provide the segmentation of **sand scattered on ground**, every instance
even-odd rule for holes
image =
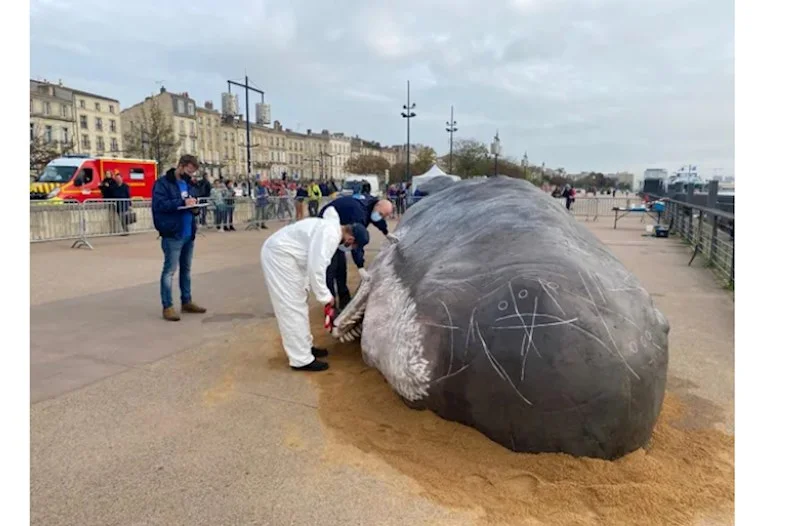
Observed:
[[[480,512],[485,524],[608,525],[663,525],[694,524],[701,519],[733,523],[734,484],[734,438],[714,428],[696,429],[685,418],[693,411],[676,393],[668,391],[661,417],[647,450],[640,450],[613,462],[594,459],[581,459],[562,454],[523,454],[510,452],[472,428],[444,420],[429,411],[408,410],[379,373],[363,364],[357,344],[329,345],[331,369],[327,373],[307,375],[319,389],[319,416],[331,437],[325,457],[332,462],[354,465],[374,471],[386,465],[415,480],[419,493],[443,506]],[[321,328],[314,333],[318,343],[331,341]],[[322,322],[312,317],[312,328],[322,327]],[[271,360],[275,366],[283,357],[279,354]],[[383,462],[365,461],[364,457],[377,458]]]

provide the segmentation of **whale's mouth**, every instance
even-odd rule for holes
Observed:
[[[361,337],[363,321],[370,289],[370,281],[362,281],[350,303],[338,314],[333,323],[332,336],[342,342],[353,342]]]

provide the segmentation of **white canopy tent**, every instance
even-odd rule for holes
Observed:
[[[454,181],[461,181],[460,177],[456,175],[451,175],[446,173],[435,164],[424,174],[412,177],[412,194],[415,192],[418,186],[436,177],[444,176],[448,177]]]

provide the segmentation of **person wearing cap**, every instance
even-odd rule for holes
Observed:
[[[387,200],[379,200],[370,196],[360,199],[350,196],[343,196],[335,199],[320,210],[319,217],[326,217],[335,211],[341,224],[361,224],[366,228],[371,224],[378,228],[384,235],[388,235],[388,227],[385,219],[393,213],[393,204]],[[346,250],[342,249],[333,255],[326,273],[326,282],[331,294],[338,298],[338,310],[343,310],[350,301],[351,297],[347,284],[347,273]],[[364,266],[364,245],[359,245],[350,251],[354,262],[363,281],[368,280],[370,276]]]
[[[310,328],[307,296],[309,289],[319,302],[325,305],[332,305],[335,299],[325,283],[326,270],[332,257],[340,249],[349,250],[369,244],[369,234],[362,224],[341,225],[335,209],[327,218],[308,218],[283,227],[265,241],[261,251],[261,265],[280,332],[284,350],[289,360],[289,364],[294,370],[321,371],[328,369],[328,364],[318,359],[328,356],[328,351],[314,346]]]

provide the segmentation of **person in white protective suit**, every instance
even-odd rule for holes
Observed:
[[[326,350],[314,347],[310,328],[307,296],[309,289],[320,303],[327,305],[334,301],[325,281],[326,270],[335,251],[340,249],[344,250],[366,245],[369,241],[369,234],[362,224],[340,225],[338,214],[320,218],[308,218],[283,227],[264,242],[261,252],[262,269],[280,331],[283,345],[291,367],[296,370],[322,371],[328,369],[328,364],[317,359],[329,355]]]

